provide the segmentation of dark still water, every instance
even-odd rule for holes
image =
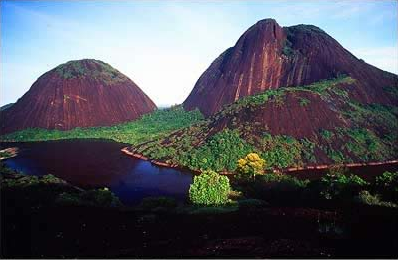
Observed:
[[[118,196],[123,203],[127,205],[134,205],[139,203],[143,198],[153,196],[169,196],[181,201],[185,200],[187,197],[189,186],[192,182],[193,176],[190,172],[154,166],[149,162],[129,157],[119,150],[127,145],[114,142],[101,140],[67,140],[65,141],[38,142],[32,143],[0,143],[2,149],[10,147],[18,147],[19,151],[16,157],[5,160],[5,164],[11,168],[22,172],[29,175],[39,175],[52,174],[65,180],[74,185],[84,188],[92,188],[107,187]]]

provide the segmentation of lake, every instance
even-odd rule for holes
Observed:
[[[127,145],[110,141],[100,140],[70,140],[24,143],[0,143],[1,149],[12,147],[19,147],[18,156],[5,160],[5,164],[9,167],[29,175],[39,175],[52,174],[72,184],[85,189],[108,187],[126,205],[137,205],[144,197],[161,196],[170,196],[181,202],[187,199],[189,187],[193,180],[193,175],[188,171],[160,167],[153,165],[147,161],[136,159],[123,154],[120,150]]]
[[[178,169],[161,167],[153,165],[149,162],[131,157],[124,154],[119,150],[128,145],[111,141],[91,139],[71,140],[23,143],[0,143],[0,148],[19,147],[18,156],[5,160],[5,164],[9,167],[29,175],[39,175],[52,174],[63,179],[76,186],[86,189],[108,187],[126,205],[138,205],[144,197],[163,196],[173,197],[180,202],[186,201],[189,187],[193,180],[193,176],[191,172]],[[376,176],[381,174],[385,171],[398,171],[398,164],[390,165],[365,166],[350,168],[349,173],[356,174],[369,181],[373,181]],[[288,174],[303,179],[318,179],[326,174],[328,170],[299,170]]]

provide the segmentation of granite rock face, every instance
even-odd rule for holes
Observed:
[[[136,119],[143,115],[156,109],[154,102],[130,79],[109,65],[101,61],[89,59],[70,61],[55,68],[39,77],[26,94],[21,97],[14,105],[0,112],[1,122],[1,134],[7,133],[27,128],[38,128],[67,130],[78,127],[108,126]]]
[[[334,39],[318,27],[311,25],[299,25],[288,27],[281,27],[274,19],[266,19],[258,22],[247,30],[239,39],[234,47],[229,48],[217,58],[201,76],[195,85],[193,90],[183,104],[185,109],[190,110],[197,108],[207,116],[211,115],[219,111],[224,105],[232,103],[242,97],[260,93],[266,90],[284,87],[307,85],[321,80],[335,78],[342,75],[349,76],[357,80],[357,87],[349,93],[360,102],[368,103],[397,104],[397,100],[383,90],[383,86],[397,86],[398,79],[396,75],[383,71],[358,59],[343,47]]]

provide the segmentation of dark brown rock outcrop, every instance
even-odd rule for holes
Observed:
[[[89,59],[71,61],[61,65],[42,75],[32,86],[29,91],[12,106],[1,112],[1,134],[7,133],[27,128],[39,128],[67,130],[78,127],[107,126],[136,119],[143,115],[156,109],[154,102],[130,79],[109,65],[101,61]]]
[[[274,19],[266,19],[258,22],[247,30],[240,38],[234,46],[228,49],[217,58],[201,76],[190,94],[183,104],[185,108],[189,110],[199,108],[201,112],[208,116],[218,111],[226,104],[230,104],[242,97],[263,92],[270,89],[276,89],[281,87],[307,85],[321,80],[334,78],[340,75],[346,75],[358,80],[358,87],[349,93],[363,103],[379,103],[388,104],[397,103],[382,88],[388,86],[396,86],[398,79],[396,75],[381,70],[358,59],[322,30],[312,25],[300,25],[288,27],[281,27]]]

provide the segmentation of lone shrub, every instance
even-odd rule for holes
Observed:
[[[248,176],[251,178],[255,179],[255,175],[262,174],[265,166],[265,160],[261,158],[260,157],[257,153],[249,153],[246,157],[238,160],[237,169],[241,176]]]
[[[194,177],[194,182],[190,185],[189,194],[190,199],[193,204],[200,205],[222,205],[228,203],[228,196],[231,189],[230,186],[229,180],[226,176],[222,176],[217,173],[213,171],[209,170],[210,171],[205,171],[200,175]]]

